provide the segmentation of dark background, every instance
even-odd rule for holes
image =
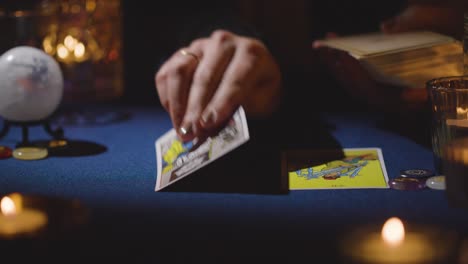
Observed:
[[[369,0],[347,1],[334,0],[322,1],[304,1],[300,0],[280,1],[214,1],[210,0],[194,1],[171,1],[155,4],[147,2],[123,0],[124,51],[126,74],[126,86],[125,101],[133,103],[153,103],[157,98],[154,87],[154,74],[162,62],[175,51],[195,37],[206,35],[214,28],[225,28],[260,38],[266,42],[283,67],[283,71],[294,74],[295,78],[308,78],[311,83],[310,76],[324,76],[314,63],[314,56],[311,52],[311,44],[314,39],[323,37],[329,31],[346,34],[375,31],[379,30],[379,22],[393,15],[403,6],[402,1],[373,1]]]
[[[183,46],[188,45],[194,38],[208,36],[213,29],[221,28],[262,39],[267,45],[280,63],[286,82],[291,82],[291,86],[301,86],[300,91],[302,97],[313,96],[331,96],[320,89],[307,89],[314,84],[318,86],[325,82],[332,86],[333,80],[317,62],[311,48],[311,43],[315,39],[324,37],[326,32],[335,32],[342,35],[379,30],[379,25],[382,20],[394,15],[404,6],[405,1],[376,1],[368,0],[346,1],[342,0],[310,1],[299,0],[279,1],[259,0],[255,1],[239,0],[216,1],[212,0],[190,1],[177,0],[165,1],[143,1],[121,0],[124,80],[124,95],[115,101],[131,104],[160,106],[154,82],[154,76],[161,64],[174,52]],[[2,35],[0,42],[0,53],[16,45],[17,37],[15,30],[15,21],[0,16],[0,28]],[[23,10],[33,10],[40,0],[0,0],[0,11]]]

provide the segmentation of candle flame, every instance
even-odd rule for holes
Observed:
[[[49,54],[53,54],[54,50],[52,43],[52,38],[49,36],[48,36],[44,38],[43,43],[43,48],[45,52]]]
[[[456,108],[457,114],[466,114],[464,115],[468,114],[468,108],[458,107]]]
[[[6,196],[4,197],[3,197],[0,203],[0,208],[3,215],[7,216],[16,214],[16,207],[14,202],[10,197]]]
[[[397,246],[401,244],[404,240],[405,236],[405,231],[404,226],[402,222],[399,218],[395,217],[391,217],[393,218],[388,219],[383,226],[381,234],[382,235],[382,239],[388,244],[393,246]]]
[[[59,44],[57,47],[57,54],[59,58],[64,59],[68,57],[69,56],[69,52],[67,48],[62,44]]]
[[[76,58],[80,58],[84,56],[85,52],[85,47],[83,43],[79,42],[76,46],[74,52],[74,54]]]
[[[96,1],[94,0],[87,0],[86,3],[86,10],[89,12],[93,12],[96,8]]]
[[[64,39],[63,43],[65,46],[69,51],[73,51],[78,43],[78,40],[71,36],[72,35],[67,35]]]

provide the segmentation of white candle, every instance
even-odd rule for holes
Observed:
[[[459,107],[458,106],[456,110],[457,114],[456,118],[452,119],[446,119],[446,125],[450,126],[463,127],[465,128],[468,127],[468,108]]]
[[[344,240],[342,245],[345,254],[357,262],[362,263],[372,263],[413,264],[422,263],[426,264],[433,263],[447,257],[449,251],[448,247],[453,246],[450,242],[454,242],[450,238],[451,233],[443,234],[435,230],[425,229],[406,231],[402,221],[397,218],[389,218],[381,230],[365,228],[356,230]]]
[[[21,197],[17,194],[13,194],[13,198],[8,196],[3,197],[0,202],[0,207],[1,211],[0,218],[0,237],[9,238],[13,238],[19,236],[24,236],[31,235],[46,226],[48,220],[46,214],[41,211],[29,208],[22,208]]]
[[[451,126],[461,127],[466,128],[468,127],[468,119],[447,119],[446,121],[446,125]]]

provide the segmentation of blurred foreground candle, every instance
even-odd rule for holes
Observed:
[[[18,194],[13,194],[10,196],[6,196],[1,199],[0,204],[1,213],[0,218],[0,237],[7,238],[13,238],[27,236],[31,236],[39,232],[47,225],[48,219],[47,215],[43,212],[35,209],[23,208],[22,197]]]
[[[402,221],[399,218],[393,217],[387,220],[379,232],[378,228],[369,227],[358,229],[350,233],[343,242],[342,246],[345,256],[352,259],[353,263],[375,263],[410,264],[422,263],[426,264],[439,263],[447,263],[448,258],[453,255],[455,239],[454,234],[433,228],[427,227],[414,228],[410,230],[406,230]]]
[[[88,220],[89,214],[89,210],[79,201],[75,199],[62,199],[62,198],[20,193],[0,194],[0,241],[4,240],[9,241],[15,240],[20,241],[36,241],[49,239],[58,240],[64,238],[76,238],[81,236]]]
[[[40,195],[20,193],[16,193],[0,194],[0,253],[2,262],[7,263],[11,261],[13,263],[28,263],[32,260],[39,261],[44,258],[49,263],[58,262],[71,256],[77,256],[77,249],[82,245],[82,241],[88,241],[89,237],[87,226],[89,212],[78,200]]]

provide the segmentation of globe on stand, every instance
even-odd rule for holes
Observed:
[[[37,48],[29,46],[18,46],[7,51],[0,56],[0,115],[4,120],[4,125],[2,130],[0,130],[0,138],[6,135],[11,125],[17,125],[22,127],[23,133],[23,140],[21,145],[28,145],[28,127],[34,125],[44,125],[46,131],[56,139],[63,138],[63,130],[60,128],[54,131],[50,128],[49,118],[59,106],[61,102],[63,94],[63,76],[59,65],[50,55]]]

